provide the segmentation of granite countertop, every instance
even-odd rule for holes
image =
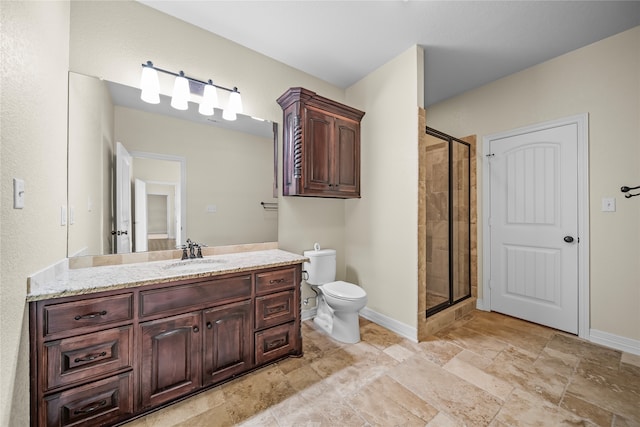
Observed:
[[[122,289],[150,284],[162,283],[171,281],[206,277],[252,270],[298,264],[308,260],[303,256],[277,249],[209,256],[190,260],[171,260],[74,269],[64,268],[56,268],[55,274],[35,274],[28,278],[27,302],[78,295],[117,289]]]

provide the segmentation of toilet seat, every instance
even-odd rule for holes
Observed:
[[[335,298],[345,300],[354,300],[364,298],[367,296],[366,292],[360,287],[354,284],[342,281],[334,281],[321,285],[322,292]]]

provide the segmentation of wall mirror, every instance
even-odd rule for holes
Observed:
[[[161,104],[148,104],[141,101],[139,89],[121,85],[70,71],[69,80],[68,203],[68,257],[172,249],[189,239],[210,246],[242,244],[277,241],[277,213],[276,170],[277,124],[241,115],[234,121],[223,120],[221,110],[216,110],[214,116],[203,116],[197,113],[197,104],[190,104],[188,111],[175,110],[169,106],[170,98],[161,94]]]

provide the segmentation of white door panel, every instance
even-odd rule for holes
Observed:
[[[148,227],[147,204],[147,197],[146,182],[136,178],[135,181],[134,201],[135,211],[134,217],[135,231],[134,248],[135,252],[144,252],[148,251]]]
[[[113,231],[116,235],[116,253],[128,253],[132,252],[132,242],[131,235],[132,229],[131,225],[132,216],[131,211],[132,161],[132,157],[123,145],[117,141],[116,152],[116,185],[115,222],[116,230]]]
[[[491,309],[500,312],[573,333],[578,332],[578,201],[577,158],[578,152],[577,125],[573,123],[529,132],[490,141],[490,252]],[[572,242],[565,242],[566,235],[574,238]]]

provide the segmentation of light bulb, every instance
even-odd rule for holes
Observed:
[[[159,92],[159,85],[158,76],[156,70],[152,68],[151,62],[148,62],[149,66],[144,66],[142,71],[140,84],[141,92],[141,99],[147,103],[156,104],[160,103]]]
[[[214,115],[214,108],[218,106],[218,102],[216,88],[212,84],[210,79],[209,84],[204,85],[204,90],[202,102],[200,104],[199,109],[199,113],[203,115],[209,116]]]
[[[236,113],[242,113],[243,111],[241,96],[236,87],[234,90],[230,93],[229,100],[229,108],[233,110]]]
[[[172,95],[171,106],[176,109],[181,110],[188,110],[188,100],[190,95],[189,86],[189,82],[184,76],[183,72],[181,72],[180,76],[176,77],[173,89]]]
[[[237,116],[237,113],[242,113],[243,109],[242,104],[240,93],[238,92],[237,88],[235,88],[230,94],[228,103],[227,108],[224,109],[223,114],[223,119],[231,121],[236,120]]]

